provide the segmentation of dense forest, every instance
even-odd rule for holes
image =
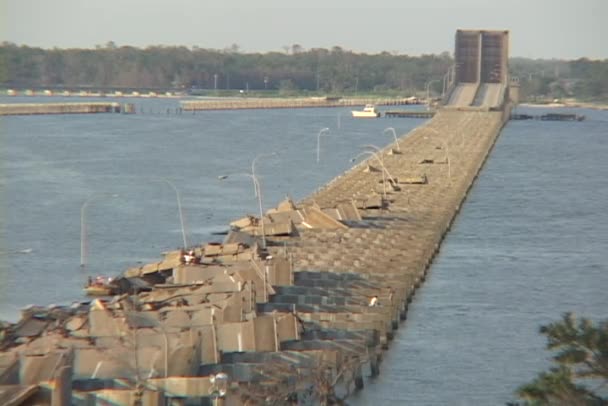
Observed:
[[[298,45],[286,47],[283,52],[257,53],[242,53],[237,45],[221,50],[180,47],[152,46],[144,49],[127,46],[117,46],[113,41],[93,49],[43,49],[4,42],[0,46],[0,86],[7,88],[100,89],[178,90],[199,93],[237,90],[288,95],[308,93],[317,94],[380,94],[411,95],[423,91],[427,82],[431,81],[431,91],[441,92],[443,76],[454,62],[449,54],[410,56],[385,52],[377,54],[354,53],[336,46],[330,49],[315,48],[307,50]],[[555,98],[574,97],[585,100],[608,100],[608,60],[596,61],[581,59],[571,61],[512,58],[509,65],[512,75],[519,77],[524,98]]]

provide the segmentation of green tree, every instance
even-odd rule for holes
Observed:
[[[524,405],[608,405],[608,398],[601,396],[608,391],[608,320],[603,321],[596,324],[582,317],[578,322],[573,314],[565,313],[561,321],[540,327],[540,332],[548,337],[547,349],[557,352],[552,358],[555,365],[548,372],[544,372],[531,382],[519,388],[517,393],[519,397],[525,401]]]

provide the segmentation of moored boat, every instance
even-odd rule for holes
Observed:
[[[377,111],[374,105],[369,104],[367,105],[366,105],[362,111],[352,111],[352,116],[355,118],[376,118],[381,116],[381,113]]]

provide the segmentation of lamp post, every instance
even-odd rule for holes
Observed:
[[[319,132],[317,136],[317,163],[319,163],[320,159],[320,137],[323,135],[329,136],[329,128],[322,128]]]
[[[392,132],[395,142],[397,146],[397,149],[400,153],[401,151],[398,139],[396,133],[395,129],[392,127],[388,127],[382,132],[385,133],[388,131],[392,131]]]
[[[355,156],[356,157],[351,158],[351,162],[355,162],[360,156],[365,155],[370,155],[374,157],[378,161],[382,168],[383,186],[383,196],[385,200],[387,199],[386,184],[386,174],[390,175],[386,169],[383,162],[379,156],[378,155],[378,154],[372,151],[362,151],[362,152]]]
[[[89,196],[81,206],[80,213],[80,265],[83,269],[86,265],[86,239],[87,235],[86,218],[86,210],[90,203],[96,198],[101,196],[105,196],[118,197],[118,194],[98,193],[94,193]]]
[[[435,82],[439,82],[440,81],[435,79],[427,82],[425,86],[427,103],[427,110],[430,110],[430,85]]]
[[[188,246],[185,229],[184,220],[181,202],[181,199],[179,191],[175,185],[172,182],[165,178],[161,178],[161,180],[169,185],[173,190],[175,192],[180,222],[184,249],[186,249]]]
[[[254,184],[254,188],[257,192],[257,196],[258,202],[261,227],[262,235],[262,246],[264,250],[266,247],[265,228],[263,218],[263,210],[262,193],[259,181],[256,175],[249,173],[238,173],[234,174],[222,175],[218,176],[218,180],[224,180],[232,176],[246,176],[251,178]]]
[[[442,97],[443,98],[450,87],[454,80],[454,76],[455,70],[456,65],[454,64],[449,67],[447,71],[443,76],[443,80]]]
[[[279,154],[276,152],[272,152],[270,153],[263,153],[259,154],[252,160],[251,167],[251,173],[253,177],[257,179],[255,169],[255,165],[258,159],[265,157],[276,156]],[[259,186],[259,182],[254,182],[254,188],[255,188],[254,192],[256,197],[258,196],[258,191],[257,187]]]
[[[442,80],[442,98],[444,97],[446,90],[448,87],[450,71],[448,69],[448,73],[447,71],[446,74],[443,75]]]
[[[378,160],[381,164],[384,171],[385,171],[393,185],[397,185],[397,183],[393,176],[390,173],[384,164],[383,159],[381,155],[382,154],[382,150],[377,146],[372,144],[366,144],[368,145],[363,145],[360,147],[365,148],[374,149],[374,154]]]

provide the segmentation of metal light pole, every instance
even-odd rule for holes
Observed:
[[[383,197],[385,201],[387,199],[386,184],[386,177],[384,165],[375,152],[369,151],[363,151],[351,159],[351,162],[355,162],[360,156],[365,155],[370,155],[376,158],[380,164],[382,168],[383,188]]]
[[[436,80],[431,80],[427,82],[425,86],[426,92],[427,106],[427,110],[430,110],[430,85],[434,82],[439,82],[439,80],[434,79]]]
[[[263,218],[263,210],[262,193],[260,185],[258,178],[254,174],[248,173],[238,173],[234,174],[217,176],[219,180],[223,180],[235,175],[242,176],[246,176],[251,178],[254,184],[254,188],[257,192],[257,196],[258,202],[261,227],[262,235],[262,241],[263,249],[267,248],[266,247],[265,228]]]
[[[179,191],[175,185],[172,182],[165,178],[160,179],[168,184],[173,190],[175,192],[177,203],[180,222],[181,228],[182,237],[183,239],[184,249],[188,248],[184,223],[183,211],[182,210],[181,199]]]
[[[324,135],[328,136],[329,128],[322,128],[319,132],[317,136],[317,163],[319,163],[320,159],[320,138],[323,134]]]
[[[450,87],[454,80],[454,77],[455,65],[451,65],[443,76],[443,80],[442,97],[443,98]]]
[[[390,173],[384,164],[383,159],[381,155],[382,154],[382,150],[377,146],[372,144],[366,144],[368,145],[363,145],[360,147],[365,148],[369,148],[375,150],[374,154],[381,164],[384,170],[388,176],[390,181],[394,184],[392,185],[397,185],[397,183],[393,176]]]
[[[96,197],[105,196],[118,197],[118,194],[98,193],[94,193],[89,196],[81,206],[80,213],[80,265],[83,269],[86,265],[86,239],[87,235],[86,226],[86,210],[88,206]]]
[[[388,131],[392,131],[392,132],[395,142],[397,146],[397,149],[400,153],[401,151],[398,139],[396,133],[395,129],[393,127],[389,127],[384,130],[383,129],[383,133],[387,132]]]
[[[251,167],[251,173],[257,180],[255,169],[255,165],[258,159],[262,158],[263,157],[277,156],[279,154],[276,152],[272,152],[270,153],[263,153],[259,154],[252,160]],[[254,182],[254,188],[256,188],[254,192],[257,198],[258,193],[258,189],[257,188],[255,180]],[[259,187],[259,182],[257,182],[257,183]]]

